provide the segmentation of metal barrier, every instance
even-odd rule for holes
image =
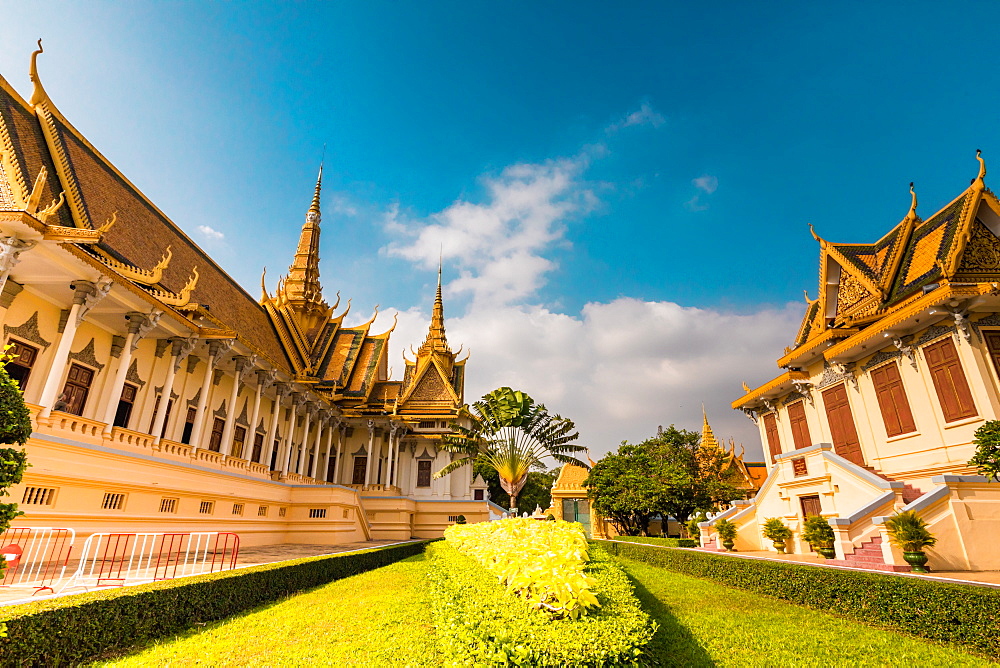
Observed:
[[[0,581],[0,587],[21,588],[34,588],[36,594],[45,590],[54,592],[53,585],[64,576],[75,538],[74,529],[58,528],[12,528],[0,535],[0,553],[6,560],[6,568]]]
[[[239,550],[239,537],[235,533],[107,533],[90,535],[84,544],[78,569],[61,588],[60,592],[73,588],[120,586],[203,574],[235,568]]]

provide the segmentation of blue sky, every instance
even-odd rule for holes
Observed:
[[[806,223],[833,241],[874,241],[904,216],[909,204],[908,183],[914,180],[925,218],[959,192],[976,173],[975,148],[999,166],[997,53],[981,29],[999,19],[1000,7],[984,3],[949,12],[942,3],[769,4],[565,3],[35,3],[0,2],[0,74],[26,94],[28,57],[38,36],[45,39],[40,68],[47,89],[64,114],[155,202],[255,295],[262,265],[273,281],[289,262],[325,143],[327,159],[321,276],[326,290],[352,297],[358,321],[367,318],[375,304],[402,312],[396,345],[419,344],[429,308],[437,254],[443,245],[450,338],[472,347],[470,398],[500,384],[518,384],[581,424],[584,440],[598,452],[654,432],[658,423],[698,427],[703,400],[721,437],[731,435],[759,452],[754,425],[727,407],[744,381],[759,383],[778,373],[774,361],[799,324],[803,288],[815,297],[818,251]]]

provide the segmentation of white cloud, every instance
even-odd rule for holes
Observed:
[[[199,225],[197,229],[203,236],[210,240],[222,240],[225,235],[221,232],[209,226],[205,225]]]
[[[633,111],[627,114],[617,122],[613,123],[606,128],[606,132],[613,133],[627,127],[640,126],[650,126],[654,128],[660,128],[666,121],[665,117],[654,109],[648,102],[643,102],[638,110]]]
[[[709,209],[709,204],[702,201],[703,195],[710,195],[716,191],[718,187],[718,181],[717,177],[705,174],[692,180],[692,185],[702,192],[696,194],[689,200],[685,202],[685,206],[688,210],[695,211],[703,211]]]
[[[475,303],[499,305],[514,303],[531,295],[544,284],[545,276],[555,265],[543,255],[557,244],[565,244],[565,229],[569,220],[592,209],[598,199],[580,176],[589,158],[581,157],[553,160],[538,164],[519,164],[508,167],[496,176],[483,177],[486,202],[480,204],[460,199],[444,210],[423,220],[408,219],[395,207],[388,211],[385,222],[388,230],[405,238],[404,242],[393,242],[386,249],[389,254],[407,259],[427,269],[435,267],[440,257],[459,271],[459,278],[448,284],[449,294],[469,294]]]
[[[539,305],[474,308],[462,315],[446,317],[448,340],[456,350],[461,343],[472,349],[467,376],[466,401],[470,402],[502,384],[521,389],[577,423],[581,436],[580,443],[590,447],[595,458],[627,439],[634,442],[655,434],[657,425],[676,423],[679,427],[700,430],[703,401],[718,438],[734,437],[747,448],[750,459],[761,457],[756,427],[742,414],[732,410],[728,404],[743,393],[741,382],[760,383],[778,373],[774,361],[801,319],[800,303],[742,315],[682,306],[669,301],[651,302],[621,297],[608,303],[589,303],[577,314],[557,313]],[[401,351],[422,342],[430,315],[412,309],[401,314],[393,339],[392,365],[401,378]],[[382,323],[392,323],[390,312]]]
[[[692,180],[692,185],[708,194],[714,193],[718,187],[718,179],[714,176],[705,174]]]

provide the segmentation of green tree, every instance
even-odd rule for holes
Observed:
[[[544,510],[551,506],[551,489],[559,471],[558,467],[551,471],[542,470],[534,470],[529,472],[524,486],[518,495],[519,503],[522,509],[532,512],[537,505]],[[490,500],[501,507],[509,510],[510,498],[501,485],[499,475],[495,469],[484,461],[477,461],[473,466],[474,475],[480,475],[488,485]]]
[[[11,358],[9,344],[0,355],[0,445],[15,445],[19,447],[0,447],[0,497],[9,495],[8,488],[20,482],[26,466],[26,455],[22,446],[26,443],[32,431],[30,416],[17,383],[6,372],[5,365]],[[0,533],[6,531],[13,519],[23,514],[17,507],[17,503],[0,503]],[[5,569],[5,563],[0,557],[0,577]]]
[[[596,511],[613,523],[620,532],[629,535],[646,532],[650,518],[658,514],[675,518],[683,526],[695,511],[712,511],[740,496],[742,492],[734,485],[736,473],[729,468],[727,453],[716,447],[701,448],[698,432],[677,429],[672,425],[655,436],[636,445],[623,443],[616,454],[608,455],[596,464],[585,484]]]
[[[584,450],[583,446],[573,443],[578,437],[573,421],[548,412],[544,405],[535,403],[526,393],[502,386],[486,395],[471,406],[468,416],[471,420],[471,427],[465,427],[457,423],[452,424],[453,434],[444,440],[443,448],[460,456],[435,474],[439,478],[463,466],[482,462],[487,464],[497,472],[501,486],[510,498],[511,509],[517,507],[518,495],[525,486],[532,469],[539,467],[545,458],[550,457],[561,463],[572,463],[588,468],[586,464],[568,454]]]
[[[648,535],[649,522],[659,511],[668,490],[657,475],[656,466],[644,444],[634,445],[623,442],[616,453],[609,453],[593,466],[583,486],[587,487],[593,511],[599,514],[613,524],[620,535]]]
[[[992,420],[986,422],[975,431],[973,443],[976,447],[976,452],[968,464],[977,468],[979,473],[994,481],[1000,480],[1000,421]]]

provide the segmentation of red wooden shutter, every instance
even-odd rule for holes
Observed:
[[[788,406],[788,415],[793,438],[793,443],[796,449],[808,447],[812,445],[805,413],[802,400]]]
[[[769,451],[773,462],[777,455],[781,454],[781,448],[779,435],[776,421],[776,417],[774,413],[767,413],[763,418]]]
[[[841,384],[822,392],[823,398],[835,450],[837,454],[852,462],[865,467],[865,462],[850,407],[845,385]]]
[[[916,431],[916,427],[897,365],[893,362],[872,371],[871,375],[886,431],[887,436],[891,437]]]
[[[988,352],[993,363],[995,370],[1000,377],[1000,331],[988,331],[983,333]]]
[[[976,415],[977,413],[970,389],[958,356],[957,350],[951,336],[923,348],[924,353],[946,422],[951,422]]]

